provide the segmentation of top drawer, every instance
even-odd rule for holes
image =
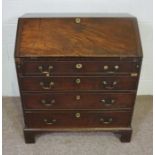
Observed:
[[[139,63],[138,62],[122,61],[24,61],[22,65],[21,70],[22,75],[27,76],[34,76],[32,75],[45,76],[57,75],[66,74],[124,74],[134,72],[138,72],[140,67]]]

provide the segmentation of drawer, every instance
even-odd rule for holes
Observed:
[[[84,93],[80,92],[78,93],[37,93],[39,94],[33,93],[23,93],[22,98],[25,110],[26,109],[115,109],[128,108],[132,108],[134,103],[136,94],[134,93]]]
[[[25,115],[26,126],[30,128],[48,128],[69,127],[74,127],[78,128],[83,127],[128,127],[130,124],[131,118],[131,114],[133,114],[129,111],[125,112],[126,111],[102,111],[98,112],[92,111],[94,112],[88,111],[90,112],[78,111],[67,111],[63,112],[49,111],[44,111],[40,112],[26,112]]]
[[[35,61],[37,62],[29,61],[31,62],[27,61],[23,63],[21,71],[24,76],[29,76],[34,75],[45,76],[67,74],[98,74],[117,73],[125,73],[138,72],[139,70],[139,66],[138,62],[122,61]]]
[[[121,77],[103,76],[93,76],[89,77],[85,76],[71,77],[67,76],[62,77],[60,76],[56,76],[52,77],[30,77],[20,78],[21,89],[24,91],[60,91],[67,90],[65,91],[71,90],[69,91],[76,90],[135,90],[137,87],[137,77],[119,76]]]

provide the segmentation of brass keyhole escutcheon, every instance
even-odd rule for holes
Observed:
[[[76,18],[75,21],[78,25],[81,21],[81,19],[80,18]]]
[[[81,114],[80,113],[76,113],[75,116],[76,118],[80,118]]]
[[[76,84],[80,84],[81,82],[81,81],[78,77],[76,80]]]
[[[76,69],[81,69],[82,68],[82,64],[76,64]]]

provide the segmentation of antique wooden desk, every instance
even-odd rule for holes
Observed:
[[[46,16],[38,17],[24,16],[18,19],[18,25],[15,52],[15,60],[23,111],[25,125],[24,132],[26,144],[35,142],[35,134],[54,131],[107,131],[115,133],[119,135],[122,142],[130,142],[132,132],[131,123],[139,78],[142,58],[142,52],[137,22],[136,18],[131,16],[123,17],[104,16],[102,17],[54,17]]]

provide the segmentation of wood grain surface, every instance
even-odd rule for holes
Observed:
[[[76,18],[19,18],[19,24],[17,36],[16,53],[16,57],[61,57],[65,56],[71,57],[71,56],[75,57],[79,56],[84,57],[108,57],[106,56],[115,57],[133,57],[137,56],[137,57],[141,55],[141,50],[139,34],[137,30],[137,23],[135,18],[80,18],[80,23],[75,22]]]

